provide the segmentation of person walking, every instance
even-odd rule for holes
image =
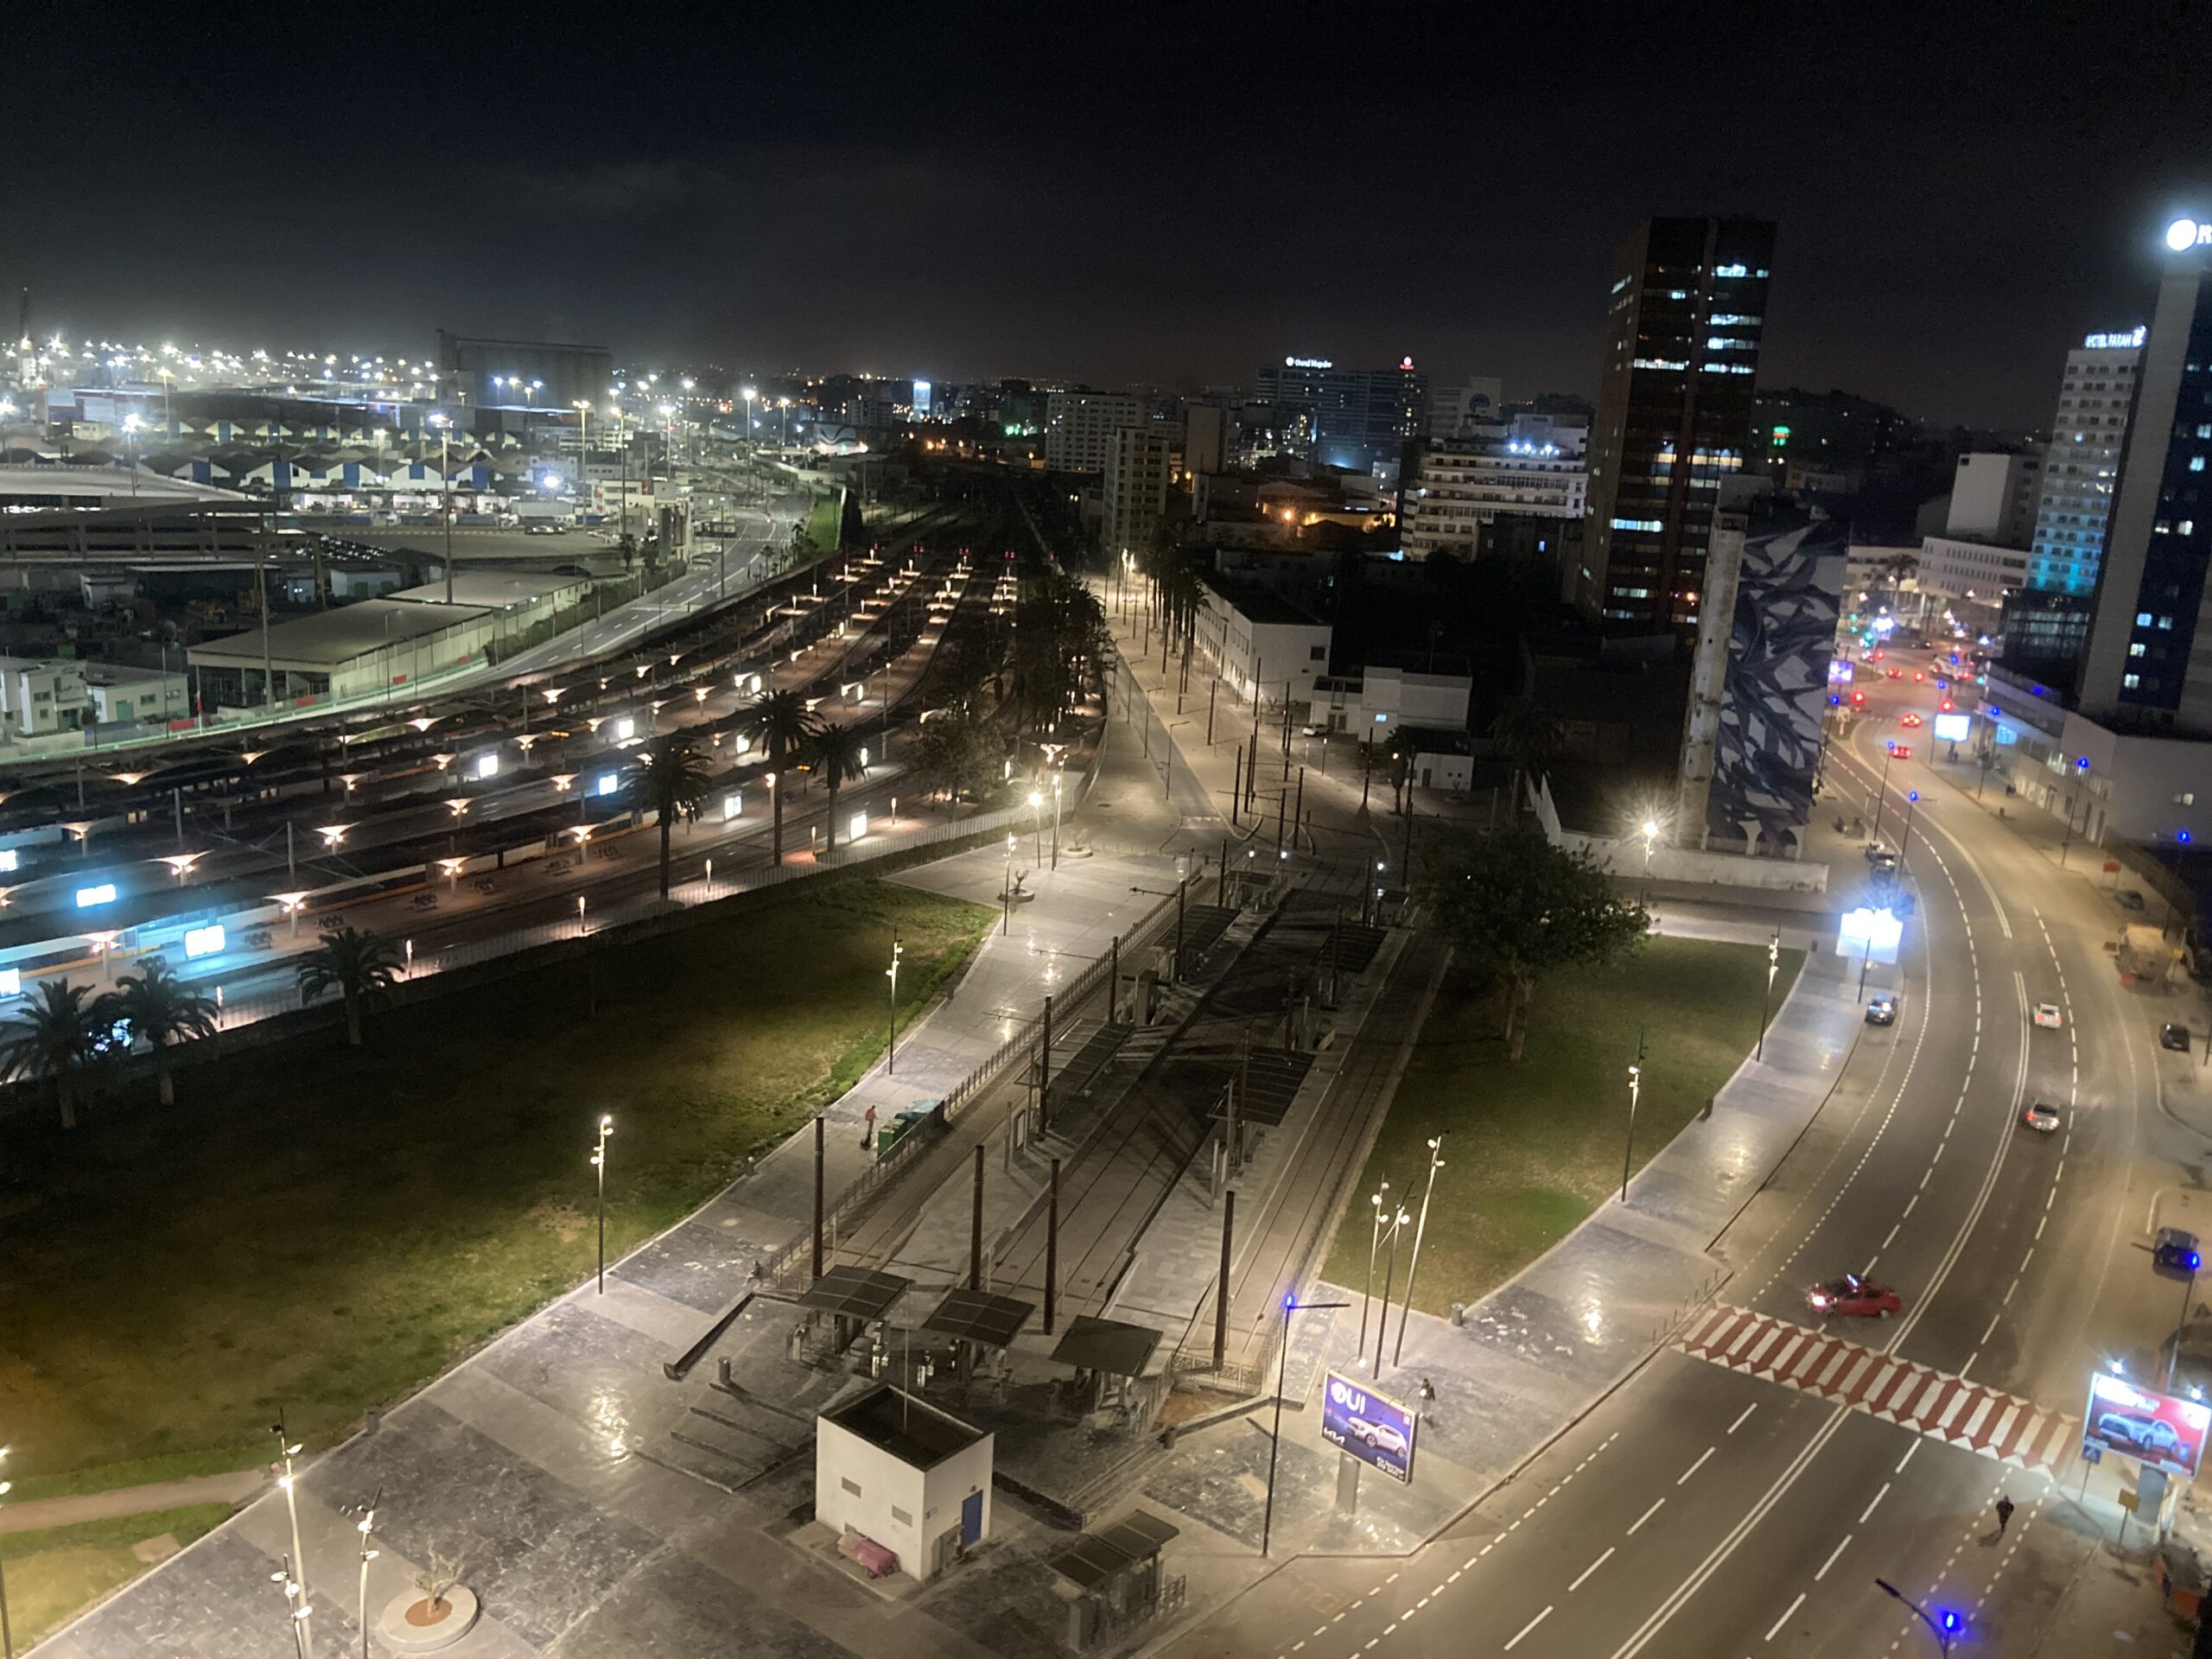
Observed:
[[[1999,1536],[2004,1536],[2015,1508],[2013,1502],[2007,1496],[2000,1494],[1995,1503],[1995,1510],[1999,1523]]]
[[[873,1145],[874,1140],[877,1109],[874,1104],[871,1103],[866,1107],[861,1144],[864,1150]]]

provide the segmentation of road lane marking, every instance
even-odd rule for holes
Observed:
[[[1757,1402],[1748,1404],[1730,1426],[1726,1433],[1731,1436],[1757,1408]]]
[[[1684,1484],[1714,1453],[1716,1447],[1708,1446],[1695,1462],[1678,1478],[1677,1484],[1678,1488]]]
[[[1554,1610],[1553,1605],[1548,1605],[1512,1638],[1504,1644],[1503,1650],[1510,1652],[1548,1617]]]
[[[1847,1534],[1827,1559],[1815,1576],[1815,1583],[1822,1580],[1851,1541],[1854,1535]]]
[[[1608,1547],[1602,1554],[1591,1562],[1568,1586],[1570,1592],[1575,1591],[1601,1566],[1616,1553],[1617,1547]]]
[[[1662,1497],[1652,1503],[1636,1522],[1628,1529],[1625,1535],[1632,1535],[1644,1525],[1663,1505],[1666,1500]]]
[[[1891,1488],[1891,1483],[1885,1482],[1868,1504],[1859,1519],[1859,1524],[1865,1524]]]
[[[1891,1228],[1884,1241],[1881,1248],[1885,1250],[1893,1242],[1901,1228],[1901,1221]]]
[[[2001,1320],[2002,1313],[1993,1314],[1985,1332],[1982,1341],[1985,1344]]]
[[[1801,1592],[1789,1606],[1766,1634],[1764,1641],[1770,1643],[1787,1624],[1807,1599],[1806,1592]]]

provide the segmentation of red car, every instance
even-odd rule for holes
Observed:
[[[1901,1311],[1901,1299],[1893,1289],[1870,1282],[1853,1274],[1813,1287],[1807,1295],[1808,1308],[1821,1316],[1886,1318]]]
[[[1915,713],[1907,713],[1901,717],[1900,725],[1907,728],[1917,728],[1923,725],[1923,717]]]

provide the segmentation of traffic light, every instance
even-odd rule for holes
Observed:
[[[1955,711],[1955,705],[1952,700],[1947,697],[1940,702],[1940,709],[1942,712],[1948,713]]]

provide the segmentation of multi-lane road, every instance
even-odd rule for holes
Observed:
[[[2205,1142],[2166,1108],[2194,1084],[2186,1058],[2161,1052],[2155,1032],[2183,998],[2121,987],[2108,950],[2121,913],[2094,885],[2057,868],[2007,823],[1916,761],[1891,766],[1885,842],[1909,789],[1920,791],[1907,866],[1918,900],[1898,974],[1903,1007],[1895,1026],[1866,1028],[1821,1118],[1786,1161],[1770,1192],[1716,1252],[1732,1270],[1718,1303],[1688,1326],[1721,1333],[1716,1357],[1670,1346],[1518,1474],[1408,1560],[1295,1560],[1176,1645],[1177,1653],[1365,1659],[1413,1653],[1710,1659],[1719,1655],[1868,1655],[1936,1649],[1936,1637],[1875,1580],[1966,1620],[1977,1652],[2031,1653],[2058,1595],[2110,1515],[2118,1460],[2107,1460],[2082,1508],[2077,1428],[2091,1366],[2115,1362],[2154,1381],[2177,1307],[2177,1286],[2152,1272],[2145,1244],[2160,1193]],[[1833,758],[1824,810],[1872,817],[1880,744],[1907,691],[1886,691]],[[1904,1306],[1895,1319],[1821,1321],[1807,1307],[1807,1287],[1850,1270],[1897,1288]],[[2018,1122],[2030,1099],[2060,1108],[2058,1132],[2037,1135]],[[2063,1027],[2034,1029],[2030,1007],[2057,1003]],[[2003,1493],[2018,1507],[2001,1537],[1993,1505]],[[1848,897],[1864,873],[1836,868],[1837,898]],[[1999,1457],[1950,1444],[1970,1431]]]

